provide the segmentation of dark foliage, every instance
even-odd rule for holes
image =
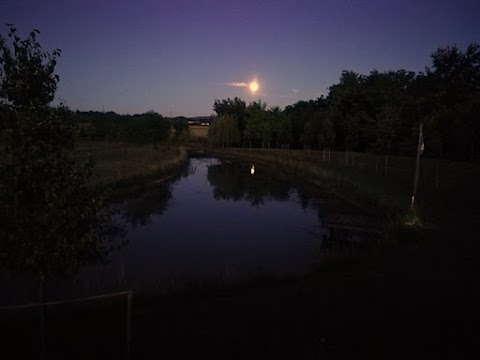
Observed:
[[[352,71],[344,71],[338,83],[329,87],[329,96],[307,101],[300,101],[281,110],[277,109],[267,109],[266,104],[261,102],[252,102],[248,106],[240,99],[215,100],[214,110],[219,117],[230,115],[237,123],[237,127],[241,134],[241,142],[256,146],[266,146],[304,148],[331,148],[343,151],[373,152],[396,155],[413,155],[416,151],[419,123],[424,123],[426,156],[439,157],[462,160],[474,160],[480,157],[480,122],[478,118],[480,106],[480,46],[472,43],[464,52],[455,46],[439,49],[431,55],[432,67],[421,73],[403,70],[381,72],[374,70],[368,75],[358,74]],[[239,145],[235,142],[229,145]]]
[[[102,245],[107,231],[106,216],[99,215],[102,203],[87,190],[87,183],[93,165],[91,161],[80,161],[71,150],[75,147],[76,127],[68,116],[69,112],[65,107],[52,108],[48,105],[54,97],[59,79],[54,70],[60,51],[44,52],[36,39],[37,31],[33,31],[25,38],[21,38],[14,27],[10,26],[8,36],[0,36],[0,94],[2,154],[0,164],[0,266],[8,268],[12,272],[23,272],[45,278],[74,273],[83,264],[103,258],[107,251]]]
[[[102,140],[121,141],[141,144],[162,142],[170,136],[171,126],[170,121],[154,111],[150,111],[143,114],[127,115],[121,115],[114,112],[99,112],[95,111],[83,112],[77,111],[71,113],[72,120],[80,127],[80,136],[82,139],[95,140]]]

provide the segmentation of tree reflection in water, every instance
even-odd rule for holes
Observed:
[[[273,172],[263,172],[261,168],[255,167],[254,177],[251,172],[252,164],[246,164],[242,165],[227,163],[223,163],[218,165],[209,165],[207,178],[213,188],[215,198],[236,201],[247,201],[253,206],[257,207],[264,204],[266,200],[270,199],[278,201],[285,201],[289,200],[291,191],[294,190],[293,186],[280,177],[276,177]]]
[[[120,207],[119,211],[122,215],[123,220],[134,228],[138,226],[144,226],[150,223],[153,215],[161,215],[168,209],[172,196],[172,185],[181,178],[184,178],[195,173],[196,169],[189,163],[183,167],[179,173],[174,176],[164,179],[157,180],[150,183],[145,187],[143,192],[125,200]]]
[[[119,220],[129,229],[131,242],[127,251],[121,253],[127,259],[131,283],[143,283],[146,288],[163,280],[165,275],[180,279],[197,276],[213,277],[225,267],[271,266],[281,272],[288,268],[299,269],[305,266],[304,262],[313,263],[315,257],[353,252],[364,246],[359,243],[366,236],[353,228],[367,223],[358,210],[350,204],[331,194],[285,175],[277,169],[255,165],[255,175],[251,174],[252,163],[209,161],[192,158],[191,162],[176,176],[163,181],[152,182],[140,192],[120,204]],[[198,165],[198,170],[192,164]]]
[[[295,185],[286,181],[284,177],[269,169],[263,172],[261,167],[255,167],[255,171],[252,175],[253,165],[249,164],[222,163],[208,166],[208,179],[213,189],[215,198],[236,201],[248,201],[252,206],[257,207],[264,204],[266,200],[288,201],[293,191],[297,193],[302,209],[311,208],[317,210],[320,225],[316,232],[311,235],[320,240],[319,249],[319,254],[322,259],[325,255],[334,256],[356,253],[365,250],[378,241],[380,236],[371,218],[360,214],[349,205],[345,209],[345,205],[331,195],[322,194],[320,198],[312,198],[310,191],[300,184]],[[344,223],[338,224],[340,218]]]

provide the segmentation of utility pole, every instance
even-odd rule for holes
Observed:
[[[411,210],[414,211],[415,205],[415,199],[417,191],[419,178],[420,168],[420,156],[422,151],[423,137],[423,124],[422,122],[420,123],[419,132],[418,144],[417,148],[416,165],[414,178],[413,193],[411,199]]]

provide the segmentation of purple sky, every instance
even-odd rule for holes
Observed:
[[[338,81],[342,69],[368,74],[373,69],[384,70],[404,68],[408,70],[420,71],[430,64],[429,54],[437,48],[455,44],[462,48],[473,42],[480,42],[480,27],[478,20],[480,1],[476,0],[288,0],[240,0],[236,1],[220,0],[123,0],[9,0],[0,2],[0,23],[14,23],[24,34],[35,28],[41,31],[40,42],[48,49],[60,48],[62,53],[57,70],[60,80],[57,98],[64,99],[72,110],[111,110],[121,113],[136,113],[154,110],[164,115],[211,115],[214,100],[237,96],[249,101],[260,98],[270,106],[278,105],[283,107],[299,100],[313,99],[328,92],[327,88]],[[261,88],[255,97],[246,88],[227,86],[228,82],[249,82],[256,77]]]

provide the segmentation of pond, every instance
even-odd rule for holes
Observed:
[[[363,214],[360,210],[328,193],[308,186],[297,179],[287,178],[282,172],[265,166],[238,161],[222,161],[216,158],[200,157],[190,159],[188,165],[174,178],[152,181],[142,193],[113,205],[116,210],[113,220],[123,228],[125,245],[111,253],[109,264],[92,266],[83,270],[75,280],[61,285],[49,283],[49,298],[61,298],[67,296],[83,296],[133,287],[136,291],[161,292],[201,283],[217,282],[228,283],[264,276],[275,277],[306,273],[325,256],[354,251],[363,248],[379,238],[373,220]],[[33,289],[23,294],[28,298],[36,294]]]
[[[324,254],[356,250],[376,238],[371,219],[363,215],[359,210],[331,195],[321,193],[320,197],[300,183],[294,183],[275,170],[249,163],[221,161],[215,158],[192,158],[179,178],[145,192],[142,196],[126,200],[116,206],[119,211],[116,219],[126,231],[127,245],[112,255],[112,264],[95,269],[90,275],[95,279],[96,287],[110,287],[117,283],[140,290],[164,289],[170,287],[180,287],[184,284],[207,281],[238,281],[261,275],[280,276],[306,273]]]

